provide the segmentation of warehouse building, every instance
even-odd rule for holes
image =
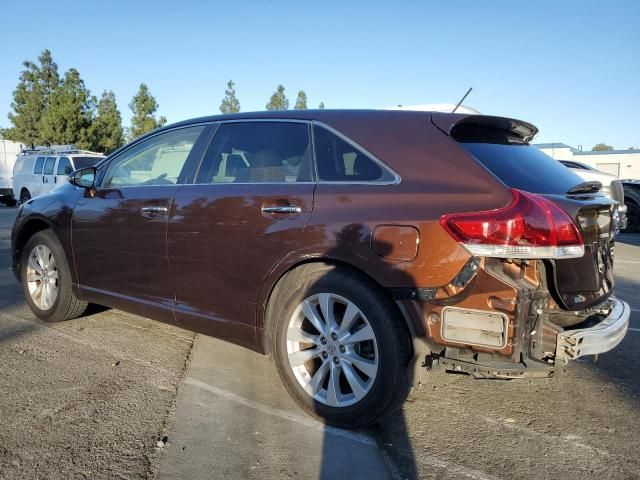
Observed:
[[[544,144],[534,144],[534,146],[555,159],[565,161],[570,161],[582,163],[601,171],[615,175],[622,179],[640,179],[640,149],[624,150],[592,151],[584,151],[572,147],[563,143],[546,143]]]

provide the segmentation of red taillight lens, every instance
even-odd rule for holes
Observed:
[[[505,208],[489,211],[443,215],[440,220],[441,225],[459,242],[463,244],[473,255],[506,258],[572,258],[581,257],[584,253],[584,243],[578,228],[568,214],[554,204],[540,196],[511,188],[513,202]]]

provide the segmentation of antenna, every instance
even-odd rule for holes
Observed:
[[[451,113],[455,113],[458,108],[466,98],[472,90],[472,87],[470,87],[465,94],[452,111]]]

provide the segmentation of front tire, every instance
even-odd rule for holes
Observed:
[[[272,339],[275,362],[282,381],[290,394],[306,412],[332,425],[344,428],[356,428],[371,425],[398,409],[406,398],[410,385],[407,366],[411,356],[411,343],[398,311],[384,292],[365,276],[347,269],[324,264],[309,264],[301,267],[286,275],[275,290],[267,308],[268,324],[275,330]]]
[[[627,216],[628,224],[627,228],[622,231],[625,233],[636,233],[640,232],[640,208],[637,204],[633,203],[627,203]]]
[[[71,288],[71,277],[69,268],[63,248],[52,230],[48,229],[37,232],[31,237],[22,250],[20,268],[20,275],[26,300],[33,313],[42,320],[49,322],[55,322],[72,319],[81,316],[85,311],[88,304],[76,297]]]
[[[25,204],[27,202],[32,198],[29,191],[25,189],[24,188],[21,192],[20,197],[20,202],[21,204]]]

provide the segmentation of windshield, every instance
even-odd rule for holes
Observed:
[[[504,144],[467,142],[460,145],[471,154],[509,187],[523,190],[534,193],[553,194],[563,194],[567,192],[573,187],[583,182],[580,177],[557,161],[534,147],[524,144]]]
[[[92,157],[73,157],[73,161],[74,163],[75,169],[79,169],[94,166],[97,162],[101,160],[106,157],[98,156],[94,156]]]

